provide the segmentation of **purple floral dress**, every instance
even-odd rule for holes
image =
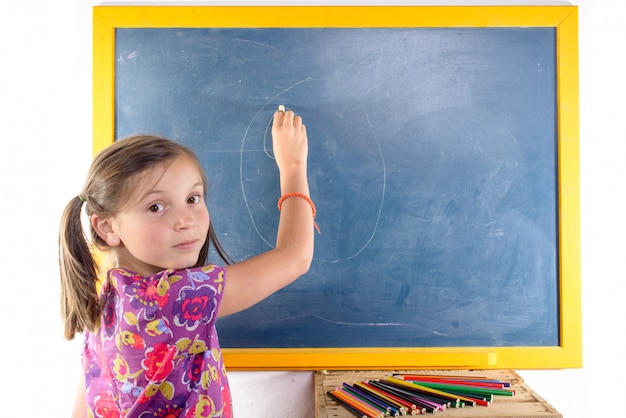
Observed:
[[[143,277],[124,269],[117,268],[109,271],[101,289],[104,302],[100,328],[97,333],[85,332],[85,345],[83,355],[88,416],[112,418],[123,417],[228,417],[232,416],[231,395],[215,327],[219,306],[223,295],[225,272],[221,266],[210,265],[202,267],[182,270],[166,270],[149,277]]]

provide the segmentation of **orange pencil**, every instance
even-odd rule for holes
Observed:
[[[376,410],[363,402],[350,395],[346,392],[340,389],[337,389],[331,393],[338,397],[342,400],[355,408],[364,414],[369,418],[382,418],[385,416],[380,411]]]

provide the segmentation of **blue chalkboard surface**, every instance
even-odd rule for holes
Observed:
[[[282,103],[304,117],[310,140],[309,170],[311,194],[316,204],[321,235],[317,235],[314,260],[310,273],[251,309],[218,321],[222,347],[502,347],[559,345],[556,77],[554,28],[383,28],[259,29],[159,28],[115,29],[115,137],[151,132],[177,140],[197,151],[210,180],[208,206],[221,242],[234,259],[243,259],[272,247],[277,225],[278,173],[273,160],[269,128],[274,110]]]

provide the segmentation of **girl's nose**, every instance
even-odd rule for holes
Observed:
[[[180,229],[187,229],[192,227],[195,225],[195,221],[191,211],[182,209],[177,212],[175,220],[175,229],[179,230]]]

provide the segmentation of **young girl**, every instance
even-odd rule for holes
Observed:
[[[280,108],[274,115],[272,131],[274,156],[280,173],[280,217],[275,248],[262,254],[233,264],[216,241],[205,201],[206,181],[200,163],[190,150],[174,142],[150,136],[138,136],[117,141],[94,159],[82,192],[69,202],[63,215],[60,233],[60,266],[62,290],[62,312],[65,323],[65,337],[70,340],[78,333],[84,333],[83,376],[74,410],[74,417],[232,417],[231,396],[215,328],[216,317],[237,312],[257,303],[308,271],[312,259],[315,207],[309,197],[307,174],[308,139],[302,118]],[[93,247],[108,252],[115,266],[102,275],[91,251]],[[210,242],[227,266],[206,265]],[[82,232],[81,217],[83,207],[90,220],[91,244]]]

